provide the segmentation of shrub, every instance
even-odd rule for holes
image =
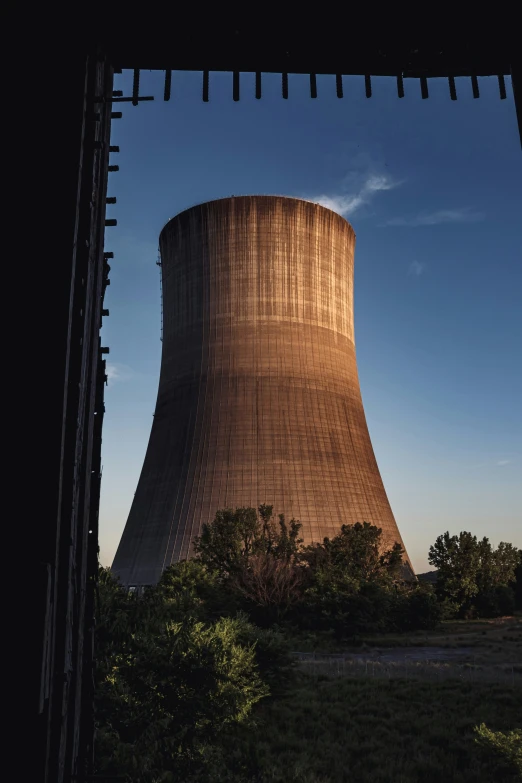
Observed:
[[[142,598],[128,597],[117,586],[109,585],[101,597],[99,614],[105,622],[97,659],[96,717],[97,731],[96,752],[97,772],[107,774],[126,774],[136,783],[152,783],[160,780],[183,781],[221,752],[222,736],[233,727],[248,721],[252,706],[270,692],[261,678],[257,662],[255,633],[244,618],[223,618],[211,623],[202,622],[187,611],[182,621],[164,621],[170,608],[161,603],[162,590],[152,591]],[[109,644],[107,629],[111,627],[122,628]],[[179,590],[175,588],[173,601],[177,613]],[[138,610],[135,614],[122,612],[121,606]],[[116,624],[113,614],[119,622],[126,617],[127,628]],[[181,568],[182,575],[187,576],[186,569]]]
[[[269,686],[271,695],[282,692],[292,678],[296,663],[296,659],[291,653],[290,644],[282,630],[277,627],[266,629],[259,628],[247,622],[245,617],[238,636],[240,643],[254,649],[256,661],[262,680]]]
[[[503,585],[480,593],[476,596],[474,603],[474,610],[475,616],[479,617],[490,618],[509,615],[513,614],[515,610],[515,597],[511,588],[507,586]]]
[[[236,614],[239,608],[239,603],[230,592],[222,583],[216,570],[196,559],[192,559],[172,565],[165,570],[157,586],[145,594],[144,598],[158,608],[163,619],[174,621],[183,619],[188,614],[203,621]]]
[[[421,630],[432,630],[438,626],[442,618],[443,612],[435,594],[431,589],[418,588],[400,597],[399,625],[398,630],[402,631]]]
[[[491,751],[501,759],[505,763],[507,767],[514,767],[521,776],[522,774],[522,729],[516,729],[508,732],[492,731],[483,723],[475,728],[476,740],[485,750]]]

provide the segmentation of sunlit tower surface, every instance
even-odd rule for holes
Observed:
[[[194,539],[220,508],[272,504],[275,512],[301,520],[304,543],[319,542],[338,533],[341,525],[365,521],[382,527],[386,543],[402,542],[373,453],[362,402],[355,353],[353,308],[354,230],[344,218],[324,207],[298,199],[275,196],[242,196],[208,202],[186,210],[169,221],[160,234],[163,311],[163,337],[161,371],[154,420],[143,467],[126,526],[112,567],[126,586],[155,584],[165,567],[191,555]]]

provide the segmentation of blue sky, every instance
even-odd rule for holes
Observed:
[[[200,73],[173,73],[171,102],[163,102],[163,74],[144,72],[140,92],[156,98],[137,107],[122,103],[123,119],[114,122],[111,143],[121,147],[111,160],[121,168],[110,175],[108,196],[117,196],[117,204],[107,209],[119,226],[106,229],[106,249],[115,251],[105,305],[111,311],[103,326],[103,344],[111,346],[104,430],[100,542],[102,563],[110,565],[129,511],[146,450],[156,398],[161,353],[159,272],[156,263],[159,231],[170,217],[197,203],[234,194],[279,194],[316,200],[344,214],[356,230],[355,279],[355,321],[357,354],[364,405],[375,453],[396,519],[416,570],[426,570],[428,548],[440,533],[466,531],[522,546],[522,307],[522,162],[510,82],[507,100],[500,101],[496,79],[479,79],[481,98],[472,99],[470,79],[457,79],[458,101],[451,102],[446,80],[430,80],[430,98],[422,101],[418,82],[405,81],[405,98],[398,100],[394,79],[373,79],[373,98],[365,99],[363,77],[344,77],[344,99],[336,99],[334,77],[318,76],[318,99],[311,100],[307,76],[289,76],[289,100],[281,99],[280,75],[263,75],[263,99],[255,101],[253,73],[241,75],[241,101],[232,102],[232,74],[210,74],[210,103],[202,103]],[[116,88],[131,94],[132,73],[117,76]]]

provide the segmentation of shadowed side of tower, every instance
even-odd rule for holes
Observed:
[[[154,584],[166,566],[190,555],[194,538],[219,508],[273,504],[275,512],[300,519],[306,544],[337,534],[341,525],[365,521],[382,527],[386,542],[402,541],[385,492],[371,444],[361,399],[355,353],[353,319],[353,269],[355,234],[347,221],[325,207],[295,199],[272,196],[254,196],[217,200],[188,209],[167,223],[160,235],[163,290],[163,351],[157,404],[146,457],[129,516],[112,568],[126,585]]]

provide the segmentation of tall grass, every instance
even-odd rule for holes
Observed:
[[[253,780],[274,783],[297,781],[304,783],[452,783],[505,783],[518,780],[515,767],[496,754],[477,744],[475,727],[484,723],[493,731],[509,731],[522,725],[522,689],[477,682],[444,681],[439,683],[394,679],[389,682],[377,679],[317,678],[301,675],[284,698],[259,706],[257,713],[258,727],[245,740]]]

